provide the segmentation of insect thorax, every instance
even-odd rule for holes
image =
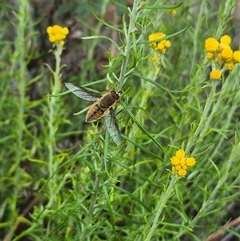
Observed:
[[[118,101],[119,97],[119,95],[114,91],[110,91],[104,95],[100,98],[99,104],[100,108],[106,109],[111,107],[112,106]]]

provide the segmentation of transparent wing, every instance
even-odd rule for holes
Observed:
[[[81,98],[85,100],[91,101],[95,101],[102,96],[97,94],[96,94],[92,92],[81,87],[81,88],[74,85],[70,83],[65,83],[66,88],[72,92],[72,93]]]
[[[116,145],[119,146],[121,143],[121,135],[116,119],[113,109],[112,108],[106,113],[105,118],[105,120],[106,126],[111,138],[112,138]]]

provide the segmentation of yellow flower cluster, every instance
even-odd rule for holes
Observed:
[[[213,80],[217,80],[221,78],[221,71],[218,69],[214,69],[216,70],[212,70],[210,73],[210,79]]]
[[[161,53],[165,53],[167,49],[171,46],[171,42],[168,40],[158,40],[165,37],[167,35],[161,32],[157,32],[159,33],[151,34],[148,36],[148,40],[151,41],[157,40],[158,41],[149,44],[149,46],[155,50],[156,51]]]
[[[49,40],[50,42],[62,45],[64,44],[64,41],[63,41],[66,37],[69,32],[68,28],[66,27],[62,27],[58,25],[53,25],[55,26],[50,26],[47,28],[47,32],[49,35]]]
[[[233,70],[235,66],[235,64],[240,63],[240,50],[234,51],[230,48],[231,38],[227,35],[225,35],[220,38],[220,41],[219,41],[212,37],[206,39],[205,42],[205,50],[207,51],[206,56],[208,59],[214,61],[214,62],[217,67],[217,69],[213,70],[210,74],[210,78],[214,80],[216,80],[220,78],[221,77],[221,73],[220,69],[224,68],[229,70]]]
[[[174,156],[169,160],[171,160],[172,168],[173,173],[177,174],[178,176],[183,177],[187,174],[187,168],[194,166],[196,162],[194,158],[192,157],[188,157],[190,158],[185,157],[185,154],[184,150],[181,149],[176,152],[175,156]]]

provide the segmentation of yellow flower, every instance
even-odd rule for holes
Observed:
[[[240,50],[236,51],[234,51],[232,57],[235,63],[240,63]]]
[[[181,168],[178,172],[178,175],[182,177],[183,177],[187,174],[186,170],[182,169]]]
[[[227,68],[229,70],[233,70],[235,66],[235,63],[232,61],[228,62],[226,62],[224,66],[226,67],[224,68]]]
[[[210,72],[210,79],[215,80],[216,80],[220,79],[221,75],[221,71],[217,69],[213,70]]]
[[[156,55],[155,54],[152,58],[152,62],[154,62],[158,63],[159,61],[159,57]]]
[[[55,26],[50,26],[47,28],[47,32],[49,35],[49,41],[53,43],[57,43],[61,45],[65,44],[64,43],[64,41],[63,41],[66,37],[69,32],[68,28],[59,26],[60,25],[53,25]]]
[[[231,49],[230,45],[229,45],[225,43],[220,43],[219,46],[219,51],[223,51],[225,49]]]
[[[176,165],[174,166],[179,165],[180,159],[176,156],[175,156],[171,158],[171,161],[172,165]]]
[[[229,45],[231,43],[231,39],[230,36],[226,35],[225,35],[221,37],[220,40],[221,43],[224,43]]]
[[[191,157],[189,158],[187,158],[186,161],[186,166],[190,167],[195,165],[195,161],[196,163],[195,158]]]
[[[168,40],[163,40],[159,41],[159,39],[163,38],[167,35],[161,32],[157,32],[159,33],[151,34],[149,35],[148,40],[151,41],[156,40],[158,41],[149,44],[149,46],[155,50],[156,51],[158,51],[162,53],[165,53],[168,47],[169,48],[171,46],[171,42]]]
[[[230,47],[230,49],[228,48],[226,48],[222,50],[221,54],[222,58],[227,59],[231,58],[233,53],[233,52]]]
[[[206,57],[209,59],[213,59],[214,55],[213,53],[209,52],[207,52]]]
[[[217,51],[218,47],[219,47],[219,43],[216,39],[211,37],[211,38],[206,39],[205,42],[205,48],[207,52],[213,52]]]
[[[165,47],[168,48],[171,46],[171,42],[168,40],[167,39],[164,43]]]
[[[234,53],[230,46],[231,40],[230,36],[226,35],[225,35],[220,38],[220,43],[214,38],[209,38],[205,40],[205,47],[207,51],[206,56],[209,60],[213,60],[213,61],[218,68],[222,70],[223,66],[227,69],[232,70],[234,69],[236,63],[240,63],[240,50],[234,51]],[[217,80],[221,78],[221,74],[220,70],[216,69],[218,70],[213,70],[210,74],[210,78],[213,80]]]
[[[183,158],[185,155],[185,153],[183,149],[181,149],[176,152],[176,156],[179,158]]]
[[[179,164],[180,162],[181,167],[184,167],[186,162],[186,158],[181,158]]]
[[[150,34],[148,38],[149,41],[154,41],[152,40],[160,39],[166,36],[164,35],[166,34],[160,33],[156,33],[154,34]],[[150,43],[149,46],[153,48],[156,48],[157,44],[157,42],[152,42],[154,43]]]
[[[157,49],[161,51],[163,51],[165,48],[164,44],[161,42],[160,41],[157,45]]]
[[[160,39],[165,37],[167,35],[162,32],[157,32],[159,33],[151,34],[153,37],[153,39]]]
[[[169,160],[171,160],[172,168],[173,173],[177,174],[178,176],[183,177],[187,174],[187,169],[190,167],[194,166],[196,161],[195,160],[193,157],[186,158],[185,155],[185,151],[182,149],[181,149],[176,152],[175,156],[174,156]]]
[[[187,170],[188,166],[187,168],[187,165],[182,165],[181,169]]]

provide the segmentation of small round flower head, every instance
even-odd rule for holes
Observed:
[[[171,161],[172,165],[176,166],[179,165],[180,161],[180,159],[176,156],[175,156],[171,158]]]
[[[227,59],[226,60],[231,58],[233,53],[234,52],[230,49],[228,48],[226,48],[222,50],[221,55],[223,59]]]
[[[207,52],[206,57],[209,59],[213,59],[214,55],[213,53],[209,52]]]
[[[163,42],[159,42],[157,45],[157,50],[161,51],[162,53],[164,51],[165,47]]]
[[[232,56],[235,63],[240,63],[240,50],[236,51],[234,51],[233,54],[233,56]]]
[[[210,79],[213,80],[219,80],[221,77],[221,71],[217,69],[216,69],[210,72]]]
[[[155,54],[152,58],[152,62],[154,62],[158,63],[159,61],[159,57],[156,55]]]
[[[164,44],[166,48],[169,48],[171,46],[171,42],[169,40],[165,40]]]
[[[66,37],[69,32],[68,28],[59,26],[60,25],[53,25],[55,26],[50,26],[47,28],[47,32],[49,35],[49,41],[53,43],[57,43],[61,45],[65,44],[64,43],[64,41],[63,41]]]
[[[176,156],[179,158],[183,158],[185,155],[185,151],[182,149],[181,149],[176,152]]]
[[[184,177],[187,173],[188,172],[184,169],[180,169],[178,172],[178,175],[182,177]]]
[[[231,43],[231,39],[230,36],[226,35],[225,35],[221,37],[220,40],[221,43],[224,43],[229,45]]]
[[[211,38],[206,39],[205,42],[205,48],[207,52],[213,52],[217,51],[218,47],[219,47],[219,43],[216,39],[211,37]]]
[[[173,173],[177,174],[178,176],[183,177],[187,174],[187,169],[195,165],[195,159],[192,157],[188,157],[190,158],[185,157],[185,153],[183,149],[181,149],[176,152],[175,156],[174,156],[169,160],[171,160],[172,168]]]
[[[186,161],[186,166],[190,167],[194,166],[196,161],[195,162],[195,158],[191,157],[189,158],[187,158]]]

